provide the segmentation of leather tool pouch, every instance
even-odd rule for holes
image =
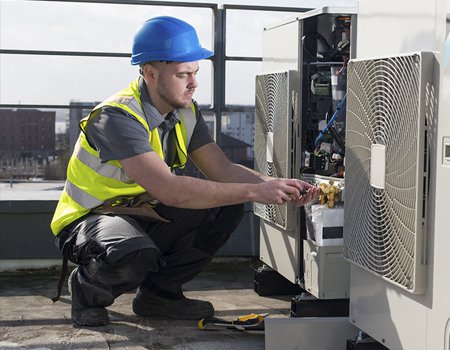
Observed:
[[[161,216],[153,209],[159,202],[147,193],[144,193],[135,197],[118,197],[105,201],[102,205],[91,210],[92,213],[110,215],[126,215],[142,217],[150,221],[171,222]]]

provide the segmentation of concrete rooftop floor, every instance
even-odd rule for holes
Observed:
[[[47,269],[45,270],[26,270],[0,273],[0,350],[9,350],[110,349],[212,349],[216,350],[264,349],[264,332],[259,331],[245,332],[232,330],[204,331],[198,329],[196,321],[169,320],[161,318],[143,318],[132,313],[131,304],[134,294],[128,293],[120,296],[112,306],[108,308],[112,322],[109,326],[84,328],[73,326],[70,316],[70,296],[65,285],[60,301],[54,304],[49,298],[55,295],[60,269]],[[269,312],[269,317],[289,317],[291,296],[269,297],[261,297],[253,291],[253,270],[262,263],[255,259],[231,258],[215,259],[201,274],[185,286],[185,293],[187,297],[209,300],[215,305],[216,316],[229,320],[248,314]]]

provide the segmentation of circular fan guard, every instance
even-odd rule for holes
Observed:
[[[416,289],[415,281],[418,252],[417,241],[424,228],[423,200],[425,163],[424,140],[425,124],[420,110],[421,88],[421,56],[417,54],[404,56],[369,60],[356,60],[349,63],[346,139],[347,144],[346,159],[346,203],[344,227],[344,255],[347,259],[403,288],[412,291]],[[375,188],[370,184],[371,164],[371,148],[373,144],[385,145],[385,180],[384,189]]]

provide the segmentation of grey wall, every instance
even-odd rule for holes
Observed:
[[[15,200],[5,200],[0,202],[0,259],[52,259],[61,257],[59,251],[56,247],[54,237],[49,227],[57,201],[45,200],[25,200],[21,201]],[[228,241],[219,251],[217,256],[258,256],[259,252],[259,221],[253,214],[251,205],[247,204],[244,218],[238,228]]]
[[[15,201],[0,201],[0,259],[50,259],[60,257],[59,251],[54,244],[55,240],[49,226],[57,201],[43,201],[35,200]]]

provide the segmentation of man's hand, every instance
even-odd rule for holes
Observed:
[[[297,206],[301,206],[315,199],[319,196],[320,190],[318,187],[310,185],[309,183],[295,179],[286,179],[283,178],[279,179],[275,179],[264,182],[257,185],[258,189],[256,194],[257,198],[253,201],[265,204],[276,204],[281,205],[290,202]]]
[[[311,188],[310,186],[305,192],[302,191],[300,196],[292,199],[294,205],[298,206],[296,207],[302,206],[318,198],[320,194],[320,188],[316,186],[311,186],[310,184]]]

